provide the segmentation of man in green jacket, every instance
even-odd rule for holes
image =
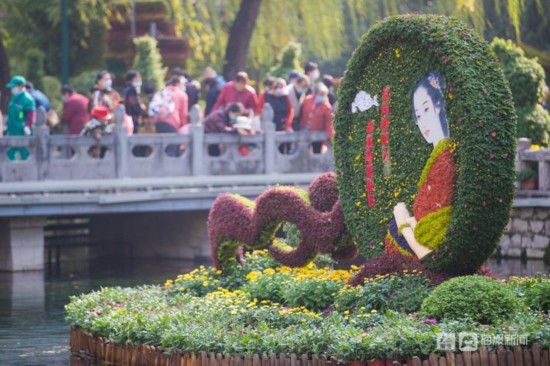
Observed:
[[[12,94],[8,107],[7,134],[9,136],[30,136],[36,116],[36,105],[34,100],[30,94],[26,91],[25,87],[26,81],[24,77],[15,75],[7,85]],[[25,148],[20,147],[9,149],[7,153],[9,160],[16,160],[16,155],[19,151],[22,160],[27,160],[29,156],[29,151]]]

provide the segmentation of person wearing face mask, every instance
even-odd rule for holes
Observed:
[[[292,126],[292,122],[294,115],[294,110],[286,89],[286,82],[281,78],[273,78],[271,82],[264,93],[260,96],[258,106],[256,113],[260,116],[264,105],[266,103],[270,104],[274,112],[273,124],[274,122],[277,131],[282,131],[293,132]]]
[[[205,133],[232,133],[236,130],[233,127],[237,121],[237,117],[242,116],[245,112],[244,106],[240,103],[232,103],[227,106],[212,112],[203,120],[204,129]],[[221,147],[218,145],[208,145],[208,152],[210,156],[219,156],[221,153]]]
[[[300,128],[300,113],[303,102],[306,96],[306,93],[309,87],[309,80],[305,75],[299,74],[293,83],[292,83],[286,87],[286,90],[294,111],[294,117],[292,121],[292,129],[297,132]]]
[[[314,88],[314,94],[307,96],[303,103],[300,119],[301,127],[309,130],[310,131],[325,131],[327,135],[327,139],[330,141],[334,134],[333,120],[332,113],[332,108],[328,100],[328,88],[322,83],[317,83]],[[323,142],[312,142],[313,153],[317,154],[321,153]]]
[[[307,91],[305,95],[309,95],[313,93],[313,91],[312,86],[317,82],[320,77],[320,71],[317,63],[315,63],[310,61],[305,64],[304,69],[305,74],[309,81],[310,86]]]
[[[145,108],[141,102],[139,96],[141,91],[142,81],[141,74],[135,70],[129,70],[126,76],[126,86],[123,90],[123,101],[126,113],[132,120],[134,127],[134,133],[139,133],[139,130],[142,116],[146,115]]]
[[[7,136],[30,136],[36,116],[36,105],[34,100],[30,94],[26,91],[25,87],[26,81],[24,77],[20,76],[14,76],[6,86],[7,88],[11,89],[12,96],[8,106]],[[18,148],[12,148],[8,150],[7,155],[10,160],[16,160],[19,153],[21,160],[27,160],[29,156],[29,151],[25,148],[20,147]]]
[[[120,102],[120,96],[117,91],[112,88],[112,76],[108,71],[104,70],[98,73],[96,77],[96,82],[94,86],[91,91],[91,97],[90,110],[98,106],[104,106],[108,108],[113,113],[115,108]]]

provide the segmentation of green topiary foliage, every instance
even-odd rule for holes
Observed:
[[[269,72],[270,76],[280,77],[287,80],[289,74],[292,70],[296,70],[300,72],[304,72],[300,64],[300,59],[302,50],[301,43],[291,42],[282,49],[280,54],[278,57],[278,63],[271,68]]]
[[[545,74],[544,70],[537,60],[525,57],[522,49],[509,40],[505,40],[495,37],[491,43],[491,48],[495,53],[502,65],[505,76],[509,82],[510,90],[511,90],[515,106],[518,107],[537,104],[542,96],[543,88],[545,84]]]
[[[534,106],[518,107],[515,109],[518,116],[518,136],[530,138],[533,144],[548,146],[550,142],[550,114],[539,104],[535,104]]]
[[[496,38],[491,42],[491,47],[502,64],[505,76],[508,79],[518,117],[517,122],[518,136],[530,138],[534,144],[549,145],[550,123],[550,114],[539,105],[545,83],[545,71],[536,59],[529,59],[525,57],[522,49],[515,45],[512,41]]]
[[[28,81],[32,82],[35,88],[42,91],[44,90],[43,79],[45,75],[44,68],[44,62],[45,56],[43,52],[38,49],[34,48],[29,48],[25,53],[25,76]]]
[[[353,53],[339,90],[339,104],[335,121],[334,151],[341,203],[346,219],[346,224],[364,256],[371,257],[384,252],[384,242],[394,206],[402,201],[411,209],[419,190],[418,182],[434,146],[426,142],[415,123],[412,105],[413,91],[419,80],[434,72],[444,77],[444,84],[440,85],[444,99],[444,111],[449,122],[450,142],[448,147],[456,167],[452,192],[452,212],[445,234],[435,250],[422,259],[428,268],[452,274],[470,274],[475,272],[494,250],[508,218],[513,196],[516,119],[508,85],[487,44],[463,23],[455,19],[439,16],[406,15],[391,18],[377,24],[364,36],[360,45]],[[361,90],[375,97],[370,109],[358,109],[356,98]],[[372,174],[371,187],[365,176]],[[369,153],[373,164],[367,164]],[[389,121],[382,121],[385,114]]]
[[[166,72],[166,68],[163,67],[161,54],[157,47],[157,40],[149,36],[142,36],[144,37],[135,38],[134,42],[137,52],[134,61],[133,68],[141,73],[142,78],[144,82],[149,81],[154,81],[158,89],[162,89]]]
[[[519,312],[526,311],[527,307],[521,301],[505,284],[487,277],[478,275],[453,278],[439,286],[423,301],[420,314],[426,318],[449,319],[454,320],[468,318],[484,324],[494,323],[500,320],[509,319]]]

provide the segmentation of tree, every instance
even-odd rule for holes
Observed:
[[[45,72],[49,75],[60,75],[61,44],[60,39],[61,8],[59,0],[1,0],[0,5],[0,10],[3,14],[1,27],[5,29],[7,36],[6,40],[14,71],[22,73],[22,68],[26,50],[32,48],[37,48],[43,51],[45,55]],[[103,38],[112,18],[122,19],[130,0],[105,1],[101,0],[73,0],[68,2],[68,16],[70,33],[69,38],[69,63],[72,67],[70,71],[73,76],[90,68],[102,68],[104,45]]]
[[[0,107],[2,111],[6,111],[10,96],[9,92],[5,86],[9,82],[10,78],[10,68],[7,51],[4,45],[4,38],[2,33],[0,30],[0,89],[2,92],[1,98]]]
[[[411,12],[434,13],[455,16],[469,23],[481,33],[497,24],[511,36],[519,33],[521,16],[527,8],[532,10],[533,6],[527,6],[534,2],[536,6],[536,11],[543,12],[542,0],[443,0],[435,1],[415,0],[320,0],[313,1],[271,0],[261,2],[252,36],[238,35],[240,51],[249,49],[246,68],[260,77],[264,75],[274,63],[281,49],[291,41],[300,41],[303,47],[304,59],[342,61],[338,64],[344,65],[351,51],[356,47],[358,38],[375,22],[386,16]],[[165,0],[172,4],[176,1],[180,1],[183,5],[179,9],[172,7],[174,22],[182,35],[188,38],[193,51],[186,68],[191,72],[195,72],[207,65],[226,69],[231,68],[235,70],[243,67],[243,55],[228,45],[227,29],[237,26],[237,16],[249,6],[252,0],[206,0],[202,1],[188,0]],[[240,56],[239,67],[230,66],[236,56]],[[251,26],[254,13],[246,15]],[[243,43],[250,40],[250,46]]]
[[[496,38],[491,42],[491,47],[501,62],[505,76],[509,83],[513,98],[518,118],[518,133],[519,137],[528,137],[536,144],[548,145],[550,142],[550,115],[547,111],[543,109],[539,102],[541,98],[545,84],[545,73],[542,67],[536,60],[525,57],[524,51],[513,43],[513,41]]]
[[[27,80],[33,83],[34,87],[40,90],[44,90],[43,83],[43,79],[45,75],[44,70],[44,53],[38,49],[34,48],[29,48],[25,53],[25,70],[24,75]]]
[[[156,39],[149,36],[142,36],[144,37],[135,38],[134,42],[137,52],[134,61],[133,68],[138,71],[139,71],[144,81],[151,81],[155,83],[158,89],[161,89],[164,83],[166,71],[162,64],[162,58],[158,49]]]
[[[235,20],[230,29],[230,33],[225,54],[225,61],[223,69],[223,75],[226,80],[232,80],[238,72],[245,69],[248,52],[250,46],[250,42],[258,17],[262,0],[242,0],[239,10]]]

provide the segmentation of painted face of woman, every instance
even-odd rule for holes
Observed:
[[[434,105],[433,100],[429,94],[427,89],[423,87],[418,87],[414,93],[413,100],[413,106],[417,125],[425,140],[429,143],[435,145],[445,137],[441,126],[440,115],[440,105]]]

